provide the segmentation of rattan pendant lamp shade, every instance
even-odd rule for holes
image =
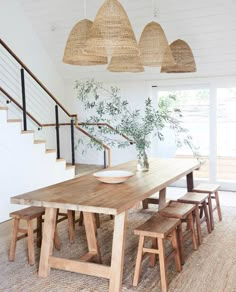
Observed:
[[[161,72],[168,73],[183,73],[196,72],[196,66],[193,54],[191,49],[188,44],[184,41],[180,39],[179,39],[175,41],[169,46],[173,55],[176,65],[172,66],[170,66],[164,60],[163,64],[161,68]]]
[[[88,34],[90,29],[91,29],[93,22],[87,19],[83,19],[76,24],[71,31],[68,38],[64,52],[63,62],[68,64],[75,65],[80,65],[84,66],[93,65],[98,65],[107,64],[108,62],[107,57],[94,56],[90,56],[86,55],[83,53],[83,49],[88,38]]]
[[[97,13],[96,17],[89,33],[89,37],[86,43],[86,46],[84,50],[85,54],[96,56],[124,56],[122,55],[131,56],[136,56],[140,55],[136,39],[129,20],[127,15],[124,9],[120,3],[116,0],[106,0],[100,8]]]
[[[164,58],[166,61],[169,65],[173,65],[174,64],[174,60],[168,45],[168,42],[164,32],[160,24],[157,23],[153,21],[146,25],[141,35],[139,43],[139,47],[141,52],[141,60],[144,66],[157,67],[161,66],[163,62]]]
[[[126,72],[137,73],[145,71],[139,56],[115,56],[113,57],[112,57],[110,62],[107,68],[109,72]]]

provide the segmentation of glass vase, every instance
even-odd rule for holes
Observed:
[[[149,170],[149,166],[148,159],[145,149],[143,150],[142,150],[138,152],[137,165],[137,171],[144,172]]]

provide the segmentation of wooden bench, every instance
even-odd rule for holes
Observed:
[[[154,266],[156,261],[156,255],[159,255],[160,274],[162,291],[164,292],[168,291],[167,276],[167,265],[170,260],[174,258],[177,271],[180,272],[182,268],[180,260],[180,255],[176,230],[176,229],[182,222],[178,219],[170,218],[166,218],[161,216],[157,214],[140,226],[135,229],[134,233],[139,236],[139,242],[136,263],[133,282],[134,287],[138,285],[141,269],[142,259],[147,255],[151,255],[151,266]],[[173,250],[167,257],[165,254],[165,247],[164,240],[171,240]],[[152,238],[152,247],[150,248],[144,247],[145,236],[146,237]]]
[[[200,184],[192,190],[194,191],[192,192],[205,193],[209,195],[208,205],[209,209],[209,213],[211,225],[212,231],[214,228],[214,220],[213,213],[216,209],[217,210],[219,222],[220,221],[222,220],[222,216],[219,198],[218,190],[220,189],[220,185],[216,184],[207,184],[201,183],[203,184]],[[215,207],[212,206],[212,200],[215,200]]]
[[[193,215],[196,211],[196,206],[192,204],[187,204],[174,201],[170,201],[166,207],[162,208],[159,212],[162,216],[165,216],[169,218],[176,218],[181,220],[181,222],[186,222],[188,227],[188,232],[185,234],[183,234],[181,223],[178,227],[178,236],[179,240],[180,250],[181,263],[184,264],[185,261],[184,256],[184,241],[188,239],[190,236],[192,239],[193,249],[196,250],[198,249],[198,246],[195,234],[194,226]]]
[[[43,216],[45,212],[45,208],[41,207],[32,207],[34,206],[23,209],[10,213],[10,215],[13,219],[13,231],[10,248],[9,257],[9,261],[14,261],[16,252],[16,244],[18,240],[28,237],[28,260],[30,265],[33,265],[35,263],[34,242],[34,233],[37,233],[36,242],[37,240],[37,246],[40,247],[42,238],[42,230]],[[59,238],[57,232],[57,228],[55,228],[54,241],[55,246],[57,250],[60,250],[60,243]],[[27,227],[25,228],[20,227],[20,221],[22,220],[26,221]],[[33,219],[37,219],[37,224],[35,229]],[[17,235],[20,233],[22,235]]]
[[[202,242],[201,226],[201,223],[206,222],[208,233],[211,233],[211,226],[208,213],[207,207],[208,195],[206,194],[200,193],[188,192],[183,196],[178,199],[179,202],[191,204],[195,204],[196,206],[195,214],[197,231],[198,237],[198,242],[200,246]],[[204,213],[204,216],[200,216],[201,213]]]

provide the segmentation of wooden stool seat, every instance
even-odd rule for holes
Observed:
[[[159,212],[162,216],[165,216],[169,218],[177,218],[181,220],[181,222],[187,222],[189,228],[189,232],[187,234],[183,235],[181,223],[178,227],[178,233],[180,249],[181,262],[183,265],[185,261],[184,258],[184,241],[190,237],[191,235],[194,250],[197,250],[198,248],[194,227],[193,214],[195,214],[196,210],[198,211],[195,204],[188,204],[174,201],[170,201],[166,207],[162,208]]]
[[[197,230],[198,237],[198,241],[199,245],[202,243],[201,224],[201,223],[206,222],[208,231],[208,233],[211,233],[211,226],[209,218],[209,216],[207,208],[207,203],[209,195],[208,194],[200,193],[188,192],[183,196],[178,199],[178,201],[184,203],[195,204],[197,208],[195,214]],[[201,214],[204,213],[204,216],[202,217]]]
[[[141,234],[145,236],[165,238],[173,229],[177,227],[177,225],[181,222],[179,219],[171,218],[164,217],[157,214],[144,223],[134,230],[134,234],[138,235],[142,235]]]
[[[204,183],[200,184],[192,190],[195,192],[205,193],[209,193],[213,194],[214,193],[220,189],[220,185],[218,184],[207,184]]]
[[[40,216],[44,215],[45,211],[45,208],[43,207],[30,207],[23,209],[10,213],[9,216],[13,218],[27,220],[32,220]]]
[[[179,250],[176,229],[181,223],[180,219],[169,218],[163,217],[158,214],[151,218],[139,227],[135,229],[134,233],[139,236],[139,242],[136,263],[133,282],[134,287],[138,285],[141,269],[142,259],[147,255],[151,255],[150,262],[153,267],[156,262],[156,255],[160,256],[159,257],[160,273],[162,292],[168,292],[167,275],[167,265],[170,260],[174,258],[177,271],[181,271],[180,253]],[[164,240],[171,240],[173,251],[169,255],[165,255],[165,249]],[[144,247],[144,243],[145,237],[152,237],[152,247],[148,248]]]
[[[206,193],[209,195],[208,202],[209,215],[211,224],[211,228],[213,231],[214,227],[214,220],[213,213],[216,209],[217,210],[219,222],[220,221],[222,220],[222,216],[219,198],[218,190],[220,189],[220,185],[218,184],[209,184],[203,183],[201,184],[200,184],[192,190],[195,192],[200,193]],[[215,207],[212,207],[212,200],[215,200]]]

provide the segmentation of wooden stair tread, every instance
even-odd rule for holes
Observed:
[[[65,159],[64,158],[60,158],[55,160],[58,162],[65,162]]]
[[[46,154],[52,153],[56,153],[56,150],[54,149],[46,149],[45,153],[46,151]]]
[[[169,234],[172,230],[176,228],[178,224],[180,224],[181,221],[179,219],[163,217],[158,214],[149,219],[149,220],[135,229],[134,233],[138,235],[142,235],[146,236],[155,237],[165,238],[167,234]]]
[[[203,184],[196,185],[198,186],[194,188],[193,191],[196,192],[209,193],[213,193],[219,190],[220,186],[221,185],[215,184],[201,183]]]
[[[75,169],[75,166],[73,165],[67,165],[66,168],[66,170],[71,169]]]
[[[43,207],[37,207],[31,206],[33,207],[30,207],[23,209],[10,213],[10,217],[16,218],[19,219],[31,220],[37,217],[42,216],[45,212],[45,208]]]
[[[20,123],[23,121],[20,119],[8,119],[7,122],[10,123]]]
[[[0,107],[0,110],[6,110],[4,111],[8,110],[8,107]]]
[[[44,140],[34,140],[34,144],[44,144],[42,143],[46,144],[46,141]]]
[[[23,130],[22,129],[21,134],[28,134],[35,133],[35,131],[33,130],[29,130],[25,131]]]
[[[187,192],[189,193],[187,193],[183,196],[177,199],[179,200],[178,201],[191,203],[195,204],[194,203],[200,204],[204,202],[208,197],[209,195],[205,193]]]

